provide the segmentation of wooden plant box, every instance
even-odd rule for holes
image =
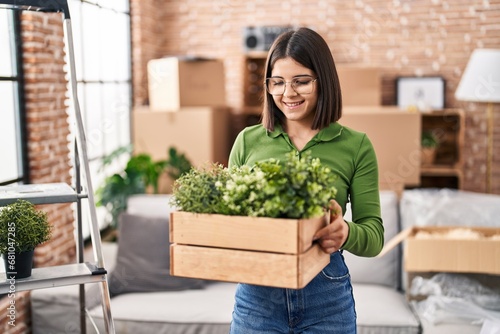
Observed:
[[[319,246],[312,243],[313,234],[326,225],[326,216],[310,219],[282,219],[230,216],[211,214],[198,214],[178,211],[171,213],[170,222],[170,273],[174,276],[178,276],[252,284],[296,289],[305,287],[330,261],[330,255],[323,252]]]

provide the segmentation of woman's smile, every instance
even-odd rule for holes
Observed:
[[[295,109],[304,103],[304,101],[300,101],[296,102],[284,102],[282,103],[290,109]]]

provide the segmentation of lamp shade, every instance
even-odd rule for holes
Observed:
[[[455,94],[457,100],[477,102],[500,102],[500,49],[477,49],[473,51]]]

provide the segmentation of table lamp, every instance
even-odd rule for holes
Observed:
[[[493,103],[500,103],[500,49],[476,49],[473,52],[462,76],[455,94],[456,100],[487,103],[487,165],[486,178],[487,192],[491,194],[492,186],[492,181],[493,133],[494,116],[493,113]]]

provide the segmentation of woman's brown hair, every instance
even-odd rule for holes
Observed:
[[[321,129],[326,127],[331,123],[338,121],[341,117],[342,113],[342,103],[340,83],[332,54],[325,40],[316,32],[308,28],[299,28],[298,30],[290,31],[281,34],[275,41],[270,49],[266,62],[265,78],[271,77],[273,67],[277,60],[283,59],[289,57],[305,67],[312,70],[317,76],[316,86],[318,91],[318,101],[315,115],[311,129]],[[262,123],[265,128],[270,131],[274,130],[275,122],[282,124],[285,118],[284,115],[274,102],[273,97],[264,89],[264,108],[262,118]]]

